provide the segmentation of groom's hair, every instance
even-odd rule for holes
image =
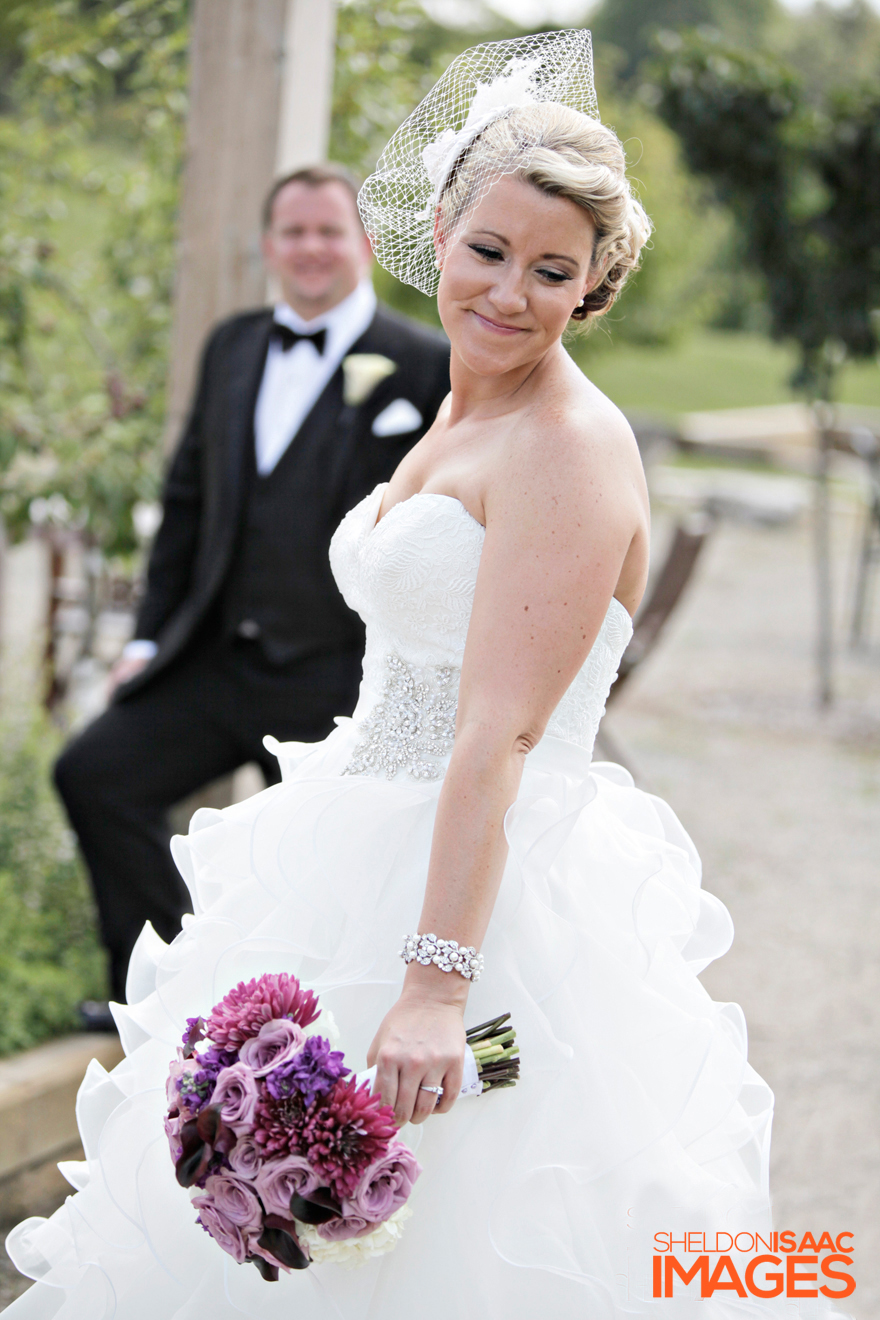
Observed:
[[[341,183],[351,195],[357,211],[357,197],[361,184],[355,174],[343,165],[333,162],[329,162],[302,167],[279,178],[273,183],[263,203],[262,210],[262,224],[264,232],[271,227],[274,203],[279,193],[290,184],[301,183],[309,187],[316,188],[329,183]]]

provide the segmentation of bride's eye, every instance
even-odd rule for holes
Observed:
[[[470,244],[469,247],[473,251],[486,260],[493,261],[500,260],[503,254],[500,250],[483,244]]]
[[[560,284],[571,280],[572,276],[558,270],[542,268],[536,272],[542,277],[552,284]]]

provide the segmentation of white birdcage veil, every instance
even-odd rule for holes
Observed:
[[[491,123],[522,107],[558,103],[596,120],[599,116],[593,78],[592,47],[589,30],[572,30],[543,33],[473,47],[457,57],[422,101],[393,135],[359,194],[358,206],[378,262],[398,279],[433,296],[438,282],[433,237],[437,204],[468,148]],[[468,211],[474,207],[497,178],[527,165],[530,144],[527,132],[520,131],[507,159],[493,158],[492,167],[468,191]]]

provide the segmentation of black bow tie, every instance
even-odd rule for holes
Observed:
[[[322,329],[310,334],[299,333],[285,324],[275,321],[272,326],[271,338],[281,346],[282,352],[286,353],[296,344],[302,341],[307,341],[312,343],[319,355],[323,355],[326,337],[326,329]]]

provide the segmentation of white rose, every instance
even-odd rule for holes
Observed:
[[[372,1232],[361,1237],[337,1241],[328,1241],[321,1237],[314,1226],[297,1223],[297,1232],[300,1239],[307,1243],[312,1260],[315,1264],[328,1263],[338,1264],[349,1269],[362,1265],[374,1257],[388,1253],[395,1248],[402,1235],[404,1222],[413,1215],[409,1205],[404,1205],[384,1223],[378,1224]]]

